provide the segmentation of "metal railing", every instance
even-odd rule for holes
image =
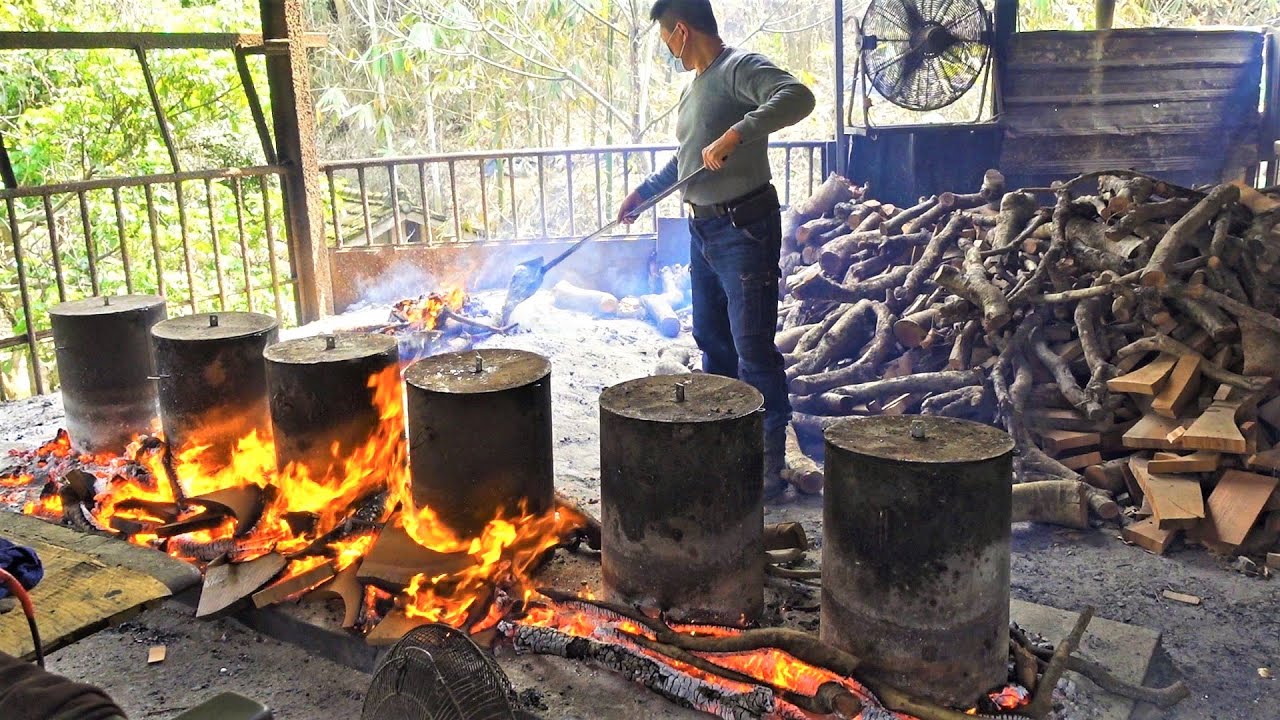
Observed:
[[[165,296],[171,314],[208,311],[246,310],[272,313],[284,323],[292,323],[297,315],[291,257],[284,228],[279,166],[250,167],[91,180],[43,186],[0,189],[0,257],[5,261],[0,268],[0,379],[5,380],[4,395],[10,398],[32,393],[40,394],[57,386],[48,310],[58,303],[94,295],[145,293]],[[110,352],[111,338],[103,338],[103,352]],[[25,375],[28,387],[12,387]]]
[[[627,145],[586,148],[562,148],[471,152],[320,162],[328,183],[326,233],[331,247],[361,247],[420,243],[430,246],[501,241],[551,241],[572,239],[608,222],[622,198],[675,151],[675,145]],[[775,180],[784,203],[809,195],[820,182],[827,163],[825,141],[772,142],[769,152]],[[683,216],[684,208],[673,197],[633,225],[620,229],[613,237],[653,235],[659,217]]]

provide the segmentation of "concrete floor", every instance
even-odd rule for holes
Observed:
[[[1164,637],[1149,683],[1164,684],[1179,676],[1192,688],[1192,697],[1165,715],[1149,712],[1139,716],[1190,719],[1273,720],[1280,718],[1280,680],[1260,677],[1259,667],[1280,673],[1280,596],[1276,582],[1247,577],[1230,570],[1226,561],[1197,550],[1174,550],[1163,558],[1122,543],[1114,526],[1083,533],[1040,526],[1016,526],[1013,545],[1012,596],[1072,611],[1093,604],[1098,616],[1158,630]],[[136,718],[166,718],[223,690],[233,690],[269,703],[281,718],[357,717],[368,676],[259,636],[233,621],[195,622],[186,606],[171,603],[54,654],[53,670],[102,685]],[[691,343],[688,337],[668,341],[642,323],[629,321],[594,322],[553,309],[541,295],[520,308],[516,317],[531,332],[498,339],[491,344],[534,350],[552,358],[557,480],[560,490],[585,502],[598,501],[597,395],[604,387],[651,372],[658,349],[674,342]],[[505,663],[518,689],[535,688],[549,718],[688,717],[692,716],[603,672],[586,667],[565,667],[558,661],[521,658]],[[61,402],[54,396],[0,406],[0,440],[34,444],[50,438],[61,422]],[[806,601],[802,588],[779,588],[773,614],[791,626],[817,628],[816,594]],[[768,511],[767,521],[800,520],[817,543],[821,543],[821,498],[812,498]],[[1203,597],[1201,606],[1184,606],[1162,598],[1164,588]],[[150,644],[167,644],[170,658],[158,665],[145,665],[146,649]]]

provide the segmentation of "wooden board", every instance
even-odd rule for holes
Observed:
[[[1275,478],[1241,471],[1232,470],[1223,474],[1207,500],[1208,520],[1205,536],[1207,540],[1234,546],[1242,544],[1280,481]]]
[[[1103,460],[1101,453],[1093,452],[1066,458],[1061,461],[1064,466],[1072,470],[1079,472],[1092,465],[1102,464]]]
[[[1180,358],[1170,374],[1165,385],[1156,396],[1151,406],[1154,412],[1167,418],[1178,419],[1186,407],[1195,397],[1200,385],[1200,372],[1202,357],[1198,355],[1187,355]]]
[[[1177,536],[1179,531],[1175,530],[1166,530],[1159,528],[1157,521],[1153,518],[1148,518],[1122,528],[1121,535],[1124,540],[1158,555],[1163,555]]]
[[[1202,491],[1198,480],[1175,475],[1151,473],[1148,468],[1148,460],[1134,455],[1129,462],[1130,468],[1143,490],[1145,498],[1150,501],[1154,518],[1161,529],[1184,529],[1196,526],[1206,515]]]
[[[1125,447],[1135,449],[1171,450],[1179,448],[1168,441],[1169,433],[1183,424],[1178,421],[1154,414],[1147,414],[1125,433],[1122,440]]]
[[[1266,562],[1267,567],[1274,570],[1280,570],[1280,553],[1273,553],[1267,553]]]
[[[1077,432],[1062,430],[1047,430],[1040,433],[1041,446],[1044,451],[1052,456],[1057,457],[1068,451],[1073,450],[1093,449],[1101,444],[1102,437],[1099,433],[1089,432]]]
[[[1274,472],[1280,470],[1280,449],[1272,449],[1249,456],[1246,461],[1246,465],[1249,469],[1253,470]]]
[[[30,593],[36,612],[43,646],[46,653],[74,642],[110,625],[122,622],[152,603],[171,596],[165,585],[151,576],[119,566],[109,566],[86,555],[55,546],[33,543],[45,566],[46,576]],[[34,658],[34,648],[25,615],[16,611],[0,615],[0,652],[24,659]]]
[[[196,615],[199,618],[215,616],[235,609],[241,601],[266,584],[286,566],[287,560],[277,553],[270,553],[266,555],[244,563],[224,563],[220,565],[210,565],[207,569]]]
[[[1150,472],[1161,473],[1192,473],[1213,472],[1218,469],[1220,462],[1220,455],[1214,452],[1206,451],[1198,451],[1187,455],[1179,455],[1171,453],[1157,453],[1150,462],[1148,468]]]
[[[1280,431],[1280,396],[1279,396],[1258,407],[1258,417],[1270,426],[1274,430]]]
[[[1194,421],[1180,440],[1180,446],[1188,449],[1205,450],[1240,454],[1247,453],[1247,441],[1235,423],[1235,413],[1238,407],[1236,403],[1221,401],[1216,401]]]
[[[1176,356],[1162,354],[1154,361],[1134,371],[1108,381],[1107,386],[1111,392],[1123,392],[1154,396],[1160,392],[1178,361]]]
[[[254,606],[260,608],[282,602],[290,597],[314,588],[334,577],[336,573],[331,563],[327,562],[303,572],[276,582],[254,593],[252,599]]]

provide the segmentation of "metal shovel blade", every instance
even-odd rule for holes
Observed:
[[[519,304],[532,297],[542,285],[546,272],[542,256],[522,262],[517,265],[510,280],[506,298],[501,313],[499,325],[506,326],[509,322],[509,316]]]

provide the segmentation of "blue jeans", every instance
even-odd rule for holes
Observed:
[[[708,373],[741,379],[761,391],[765,402],[764,426],[767,451],[781,452],[780,442],[791,414],[783,357],[775,345],[779,292],[781,236],[780,212],[775,211],[742,229],[733,226],[728,217],[690,219],[691,241],[690,265],[693,313],[693,336],[703,355],[703,370]]]

